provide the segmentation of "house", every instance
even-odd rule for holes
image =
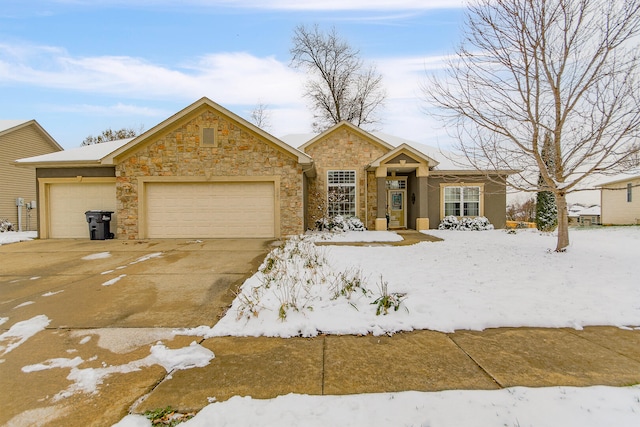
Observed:
[[[619,177],[615,180],[604,183],[599,186],[601,193],[601,217],[603,225],[619,225],[640,224],[640,170],[634,170]]]
[[[600,222],[601,216],[601,207],[596,205],[588,208],[582,209],[578,214],[578,224],[583,226],[600,225],[601,221]]]
[[[577,204],[572,204],[568,209],[568,219],[569,225],[578,225],[580,221],[580,214],[583,210],[587,209],[587,207],[582,205],[583,204],[575,203]]]
[[[37,204],[32,206],[32,201],[36,201],[35,171],[31,169],[19,169],[14,167],[12,163],[16,160],[25,157],[38,155],[60,151],[62,147],[34,120],[0,120],[0,218],[6,219],[13,223],[16,230],[28,231],[37,230],[36,212]]]
[[[64,152],[22,159],[15,163],[20,166],[36,168],[40,217],[40,238],[88,237],[84,211],[94,209],[114,211],[111,229],[119,239],[219,237],[276,237],[302,233],[323,215],[357,215],[369,229],[408,228],[423,230],[437,227],[443,216],[487,216],[496,227],[504,227],[506,202],[505,181],[511,171],[490,171],[440,169],[438,161],[405,142],[395,146],[385,139],[343,122],[308,140],[296,148],[262,130],[207,98],[202,98],[136,138],[90,146]]]

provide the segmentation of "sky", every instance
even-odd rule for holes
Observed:
[[[165,0],[3,0],[0,15],[0,119],[35,119],[66,149],[78,147],[86,136],[98,134],[106,128],[118,129],[123,127],[147,130],[204,96],[247,119],[257,104],[266,104],[270,125],[266,130],[276,136],[311,132],[311,113],[301,93],[306,74],[290,67],[291,37],[296,26],[318,24],[324,31],[333,28],[358,51],[365,62],[374,64],[382,75],[388,99],[380,115],[384,119],[377,130],[446,149],[450,141],[444,128],[425,114],[421,91],[429,72],[440,69],[445,56],[452,53],[459,40],[465,12],[463,0],[187,0],[178,2]]]

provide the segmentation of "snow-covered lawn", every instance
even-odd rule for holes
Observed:
[[[22,241],[31,240],[37,237],[37,231],[20,232],[16,232],[10,231],[8,232],[0,232],[0,245],[12,243],[16,243]]]
[[[323,246],[313,259],[322,261],[312,274],[300,265],[310,258],[292,259],[285,267],[291,277],[303,281],[324,276],[324,291],[309,291],[309,301],[297,296],[302,311],[288,310],[284,321],[279,318],[278,305],[286,295],[273,283],[261,297],[261,306],[256,308],[257,316],[237,315],[243,298],[237,299],[227,314],[213,329],[199,328],[198,333],[213,335],[268,335],[272,336],[313,335],[320,331],[331,333],[377,333],[424,328],[445,331],[506,326],[582,327],[588,325],[612,325],[624,327],[640,325],[640,262],[640,227],[571,230],[572,245],[566,253],[552,253],[556,237],[525,229],[514,235],[501,231],[468,232],[434,231],[430,233],[443,238],[444,242],[424,242],[412,246],[394,247]],[[622,388],[608,387],[573,388],[569,387],[527,388],[521,387],[492,391],[455,390],[431,393],[415,392],[369,394],[346,396],[312,396],[292,394],[266,400],[237,397],[207,406],[184,426],[385,426],[389,425],[432,426],[633,426],[640,425],[640,386]],[[335,296],[335,272],[359,270],[374,295],[378,281],[388,281],[388,292],[407,293],[400,310],[377,316],[371,298],[356,289],[348,300],[344,295]],[[242,286],[246,297],[264,282],[265,274],[257,273]],[[128,416],[118,427],[149,426],[149,421],[139,416]],[[370,235],[350,233],[339,235],[336,240],[370,241]]]
[[[379,334],[418,329],[428,329],[448,332],[460,329],[480,330],[495,327],[564,327],[581,328],[588,325],[607,325],[631,327],[640,325],[640,261],[640,227],[577,229],[571,231],[572,244],[566,253],[554,253],[556,236],[523,229],[512,235],[502,230],[475,232],[447,231],[429,231],[434,235],[443,238],[443,242],[424,242],[409,246],[324,246],[313,249],[303,245],[292,250],[306,252],[300,257],[285,253],[287,280],[275,281],[265,289],[266,275],[259,272],[245,282],[241,293],[225,316],[209,331],[198,330],[208,336],[312,336],[319,333],[340,334]],[[381,295],[381,283],[388,282],[388,293],[406,294],[399,309],[386,315],[376,315],[375,299]],[[342,295],[336,296],[336,290],[344,281],[334,276],[345,271],[349,277],[358,276],[369,293],[365,295],[358,289],[348,297]],[[298,310],[289,308],[283,321],[280,306],[291,299],[295,300]],[[292,290],[290,283],[311,283],[311,285]],[[310,268],[301,267],[315,250]],[[254,306],[253,312],[247,311],[248,299]]]
[[[534,427],[549,426],[576,427],[610,426],[623,427],[638,426],[640,421],[640,387],[617,388],[600,386],[584,388],[563,387],[541,388],[528,388],[520,387],[491,391],[475,391],[455,390],[429,393],[417,392],[386,393],[340,396],[314,396],[291,394],[267,400],[258,400],[247,397],[234,397],[225,402],[214,403],[206,407],[192,419],[180,425],[185,427],[250,426],[302,426],[306,427],[345,426],[369,427],[406,426],[455,427],[471,426],[494,427]],[[150,427],[150,422],[141,416],[128,416],[115,426],[122,427]]]

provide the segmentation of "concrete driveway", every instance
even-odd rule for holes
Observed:
[[[149,346],[160,339],[169,348],[181,348],[193,341],[194,337],[173,337],[172,329],[214,324],[234,297],[233,291],[256,270],[269,250],[272,241],[261,239],[233,240],[148,240],[142,241],[38,240],[0,246],[0,391],[0,425],[88,425],[105,426],[120,420],[132,404],[151,390],[167,373],[158,365],[135,368],[127,375],[107,376],[98,393],[72,393],[66,398],[59,394],[74,383],[67,378],[70,369],[45,369],[23,372],[25,365],[52,364],[51,360],[70,360],[79,357],[84,361],[83,368],[92,365],[98,370],[111,366],[124,366],[149,355]],[[47,328],[22,342],[11,327],[21,322],[44,316],[49,320]]]
[[[313,338],[213,337],[174,335],[173,329],[212,325],[233,298],[232,290],[257,269],[272,243],[264,240],[149,241],[139,242],[105,241],[60,241],[50,240],[0,246],[0,426],[110,426],[122,419],[129,411],[139,414],[169,406],[183,413],[200,410],[212,400],[222,401],[241,394],[264,399],[291,393],[316,395],[391,392],[408,390],[435,391],[451,389],[486,390],[517,386],[539,387],[554,386],[626,385],[640,383],[640,330],[593,326],[586,329],[506,328],[448,333],[432,331],[417,331],[386,336],[320,336]],[[167,350],[179,352],[195,341],[215,358],[200,366],[182,370],[169,369],[148,358],[159,341]],[[46,328],[30,336],[17,325],[35,320],[47,320]]]

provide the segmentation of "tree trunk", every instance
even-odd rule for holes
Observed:
[[[556,201],[558,218],[557,241],[557,246],[555,250],[557,252],[564,252],[569,245],[568,215],[566,196],[564,193],[556,194]]]

